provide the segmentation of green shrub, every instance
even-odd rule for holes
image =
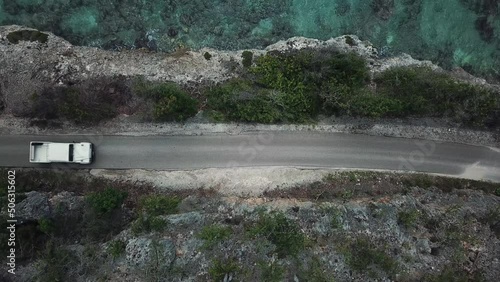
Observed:
[[[242,56],[243,60],[242,61],[243,66],[247,68],[248,68],[252,65],[253,57],[253,53],[249,51],[243,51]]]
[[[55,227],[54,223],[51,219],[43,217],[38,220],[38,229],[42,232],[46,234],[51,234],[55,231]]]
[[[266,90],[259,89],[245,81],[241,80],[231,80],[220,86],[213,88],[207,93],[208,99],[208,105],[214,112],[218,113],[218,119],[223,120],[227,119],[235,121],[251,122],[270,123],[281,121],[283,117],[279,109],[273,102],[270,96]]]
[[[48,40],[48,34],[35,30],[19,30],[14,32],[10,32],[7,36],[8,41],[13,44],[18,44],[20,40],[21,41],[28,41],[32,42],[37,41],[40,43],[46,43]]]
[[[142,214],[132,223],[131,230],[134,235],[138,235],[143,233],[156,232],[160,232],[164,231],[167,225],[167,221],[159,217],[155,216],[146,216]]]
[[[158,121],[184,121],[190,117],[194,116],[197,112],[198,104],[197,100],[192,98],[175,83],[167,83],[157,84],[145,81],[146,80],[138,80],[134,83],[133,90],[137,95],[150,99],[155,102],[153,113],[154,119]]]
[[[413,187],[417,187],[425,189],[432,187],[434,184],[434,177],[431,176],[426,174],[411,174],[404,177],[403,177],[402,181],[403,185],[409,188]]]
[[[174,84],[162,84],[156,88],[153,95],[157,95],[158,97],[156,101],[154,112],[154,118],[159,121],[184,121],[190,117],[194,116],[197,112],[197,106],[198,104],[196,100],[190,97],[183,91]]]
[[[176,196],[156,195],[151,195],[143,197],[140,201],[140,205],[143,210],[150,216],[155,216],[162,215],[173,214],[178,212],[178,206],[182,200],[182,199]]]
[[[219,242],[223,241],[227,239],[231,236],[232,232],[232,228],[218,225],[208,225],[210,226],[205,226],[198,235],[198,238],[203,239],[204,243],[203,247],[207,248],[211,248]]]
[[[111,242],[108,248],[108,251],[114,260],[115,259],[121,256],[125,252],[126,246],[125,242],[121,240],[115,240]]]
[[[353,96],[349,104],[349,112],[356,116],[363,116],[376,118],[390,116],[396,116],[401,111],[402,107],[400,101],[393,99],[384,96],[376,95],[367,92],[362,94]]]
[[[272,261],[268,263],[264,261],[259,261],[258,264],[261,270],[261,281],[272,282],[279,282],[283,281],[285,271],[284,267],[279,265],[276,261]]]
[[[226,281],[223,279],[227,276],[237,274],[240,270],[240,268],[234,260],[229,260],[223,261],[215,259],[208,271],[209,274],[213,281]]]
[[[330,58],[327,61],[327,73],[326,73],[328,80],[334,79],[336,81],[340,84],[346,85],[352,88],[355,87],[364,87],[369,80],[369,69],[367,65],[366,60],[360,56],[354,53],[339,53],[335,54],[332,54]]]
[[[219,111],[215,110],[210,110],[212,111],[208,111],[208,117],[212,120],[210,121],[217,122],[222,122],[226,121],[226,117],[225,114]]]
[[[120,207],[127,196],[127,192],[120,191],[112,188],[108,188],[99,192],[95,192],[90,194],[86,197],[87,201],[93,209],[96,212],[100,214],[108,213],[109,212]]]
[[[337,229],[342,227],[342,213],[338,208],[334,207],[322,207],[321,210],[324,215],[330,217],[330,225],[332,229]]]
[[[340,248],[341,253],[345,256],[347,264],[354,270],[361,272],[366,272],[370,266],[376,266],[390,275],[396,271],[398,267],[397,261],[390,256],[383,250],[365,238],[358,238],[350,242]]]
[[[323,268],[321,261],[317,256],[313,256],[307,267],[300,266],[299,270],[300,270],[298,274],[297,275],[299,279],[299,281],[303,281],[326,282],[332,282],[335,280],[329,274],[327,278],[327,276]]]
[[[213,57],[212,56],[209,52],[205,52],[204,55],[203,55],[206,60],[209,60]]]
[[[453,78],[446,74],[436,72],[427,67],[396,67],[387,70],[376,76],[374,80],[377,84],[377,92],[397,100],[402,104],[402,108],[398,115],[403,116],[429,116],[451,118],[456,121],[475,126],[483,126],[494,121],[500,107],[500,95],[483,87],[462,82],[458,82]]]
[[[256,222],[254,226],[249,229],[249,234],[252,236],[261,236],[265,238],[275,245],[277,253],[281,257],[289,255],[295,256],[302,250],[305,248],[306,239],[300,228],[296,223],[289,219],[282,213],[273,213],[269,214],[261,214],[258,221]]]
[[[406,210],[398,212],[398,223],[408,229],[411,228],[415,227],[421,216],[421,212],[416,209],[409,209],[411,210]]]

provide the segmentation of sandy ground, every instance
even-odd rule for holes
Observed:
[[[271,190],[279,188],[288,188],[300,185],[309,184],[317,181],[321,181],[323,177],[336,170],[320,170],[302,169],[282,167],[267,167],[265,168],[238,168],[216,169],[205,169],[190,171],[159,171],[137,170],[122,170],[120,171],[96,169],[91,170],[91,174],[95,176],[118,180],[141,181],[152,183],[159,190],[166,189],[181,190],[186,189],[190,190],[195,189],[213,189],[222,195],[231,196],[247,196],[256,197],[260,196],[267,190]]]

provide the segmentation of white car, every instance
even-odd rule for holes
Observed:
[[[89,142],[58,143],[52,142],[32,141],[30,144],[30,163],[68,163],[91,164],[94,158],[94,151],[93,144]]]

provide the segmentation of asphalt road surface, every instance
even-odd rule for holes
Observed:
[[[427,172],[500,182],[500,149],[460,144],[408,139],[334,133],[310,133],[306,132],[288,133],[266,132],[241,135],[169,136],[122,136],[82,135],[72,136],[66,135],[44,136],[14,135],[0,136],[0,167],[84,168],[125,169],[135,168],[165,170],[184,170],[221,167],[278,166],[289,166],[309,168],[347,168],[393,170],[406,170]],[[33,164],[29,163],[29,141],[79,142],[88,141],[95,143],[96,159],[92,165]]]

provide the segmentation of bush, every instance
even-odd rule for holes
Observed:
[[[350,97],[365,85],[369,78],[368,68],[364,59],[354,54],[344,54],[331,50],[305,50],[284,52],[271,52],[256,59],[255,66],[251,68],[247,79],[231,80],[207,92],[209,109],[223,115],[229,120],[249,122],[273,123],[280,122],[309,122],[317,114],[322,102],[324,110],[337,113],[350,113]],[[242,61],[246,67],[252,65],[249,59]],[[244,52],[242,56],[251,58],[252,52]],[[219,120],[225,120],[219,115]],[[372,112],[376,110],[368,109]]]
[[[192,98],[175,83],[170,83],[154,84],[141,80],[134,83],[134,91],[139,95],[151,100],[155,103],[154,105],[153,116],[156,121],[184,121],[190,117],[194,116],[197,112],[198,102]]]
[[[410,209],[412,210],[404,211],[400,211],[398,214],[398,224],[400,224],[406,228],[407,229],[415,227],[416,223],[419,221],[421,214],[417,209]]]
[[[266,87],[281,91],[287,94],[283,100],[288,112],[297,115],[305,115],[313,118],[317,112],[318,104],[330,101],[330,105],[324,106],[323,109],[328,108],[335,112],[343,112],[346,108],[336,108],[337,102],[342,103],[348,102],[348,98],[369,81],[369,71],[365,59],[351,52],[346,54],[327,49],[319,50],[305,50],[288,52],[286,53],[272,53],[258,58],[253,72],[256,76],[257,81]],[[305,121],[303,117],[295,120]]]
[[[261,214],[255,225],[248,231],[251,236],[261,236],[267,239],[276,246],[276,250],[279,256],[282,257],[289,255],[295,256],[302,250],[305,248],[305,236],[300,229],[300,228],[296,223],[285,217],[284,213],[273,213],[269,214]]]
[[[55,227],[54,222],[50,219],[46,218],[42,218],[38,220],[38,229],[42,232],[46,234],[51,234],[55,231]]]
[[[207,93],[208,99],[208,106],[216,113],[219,120],[225,120],[225,118],[235,121],[251,122],[270,123],[281,121],[283,116],[276,104],[272,101],[271,96],[265,90],[259,89],[245,81],[241,80],[231,80],[223,85],[213,88]]]
[[[374,80],[377,84],[377,91],[380,95],[384,95],[398,101],[402,106],[398,114],[400,116],[429,116],[449,118],[468,125],[479,126],[484,126],[493,122],[500,109],[500,95],[483,87],[459,82],[450,76],[446,74],[436,72],[427,67],[396,67],[387,70],[378,75]]]
[[[425,189],[432,187],[434,184],[434,177],[431,176],[426,174],[409,174],[411,175],[406,175],[402,180],[403,185],[409,188],[413,187],[417,187]]]
[[[127,196],[127,192],[120,191],[112,188],[108,188],[99,192],[95,192],[90,194],[86,197],[87,201],[96,213],[101,214],[107,213],[111,211],[120,207]]]
[[[268,263],[264,261],[259,261],[258,264],[261,270],[261,281],[272,282],[278,282],[283,281],[285,271],[284,267],[280,266],[276,261],[272,261]]]
[[[209,52],[205,52],[204,55],[203,55],[206,60],[210,60],[212,56]]]
[[[396,271],[398,267],[398,263],[381,249],[367,239],[365,238],[358,238],[353,241],[348,242],[345,246],[341,247],[340,251],[345,256],[347,264],[354,270],[361,272],[366,272],[370,266],[377,266],[389,275]]]
[[[222,260],[214,260],[212,266],[209,268],[208,272],[213,281],[226,281],[224,277],[238,273],[240,270],[240,268],[234,260],[220,261]]]
[[[333,281],[331,277],[326,277],[325,272],[320,259],[316,256],[313,256],[307,267],[300,266],[299,269],[300,270],[297,274],[298,279],[299,277],[299,281],[307,281],[322,282],[326,282]]]
[[[348,112],[356,116],[364,116],[368,117],[377,118],[391,116],[397,116],[400,112],[402,108],[400,101],[383,96],[377,95],[372,94],[374,93],[364,93],[362,94],[353,96],[349,104]]]
[[[173,214],[178,212],[178,206],[182,199],[178,197],[174,196],[156,195],[144,196],[140,201],[140,205],[143,210],[150,216],[156,216],[160,215]]]
[[[126,246],[125,242],[124,242],[121,240],[114,240],[109,244],[108,249],[109,254],[111,255],[113,259],[115,259],[119,257],[125,252]]]
[[[232,233],[232,229],[229,227],[222,226],[218,225],[208,225],[210,226],[205,226],[198,235],[198,238],[202,239],[205,241],[203,245],[203,247],[207,248],[211,248],[212,247],[219,242],[220,242],[229,238]]]
[[[160,232],[164,231],[167,225],[167,222],[163,219],[159,217],[155,216],[146,216],[142,214],[141,214],[137,220],[132,223],[131,230],[134,235],[138,235],[142,233],[156,232]]]
[[[253,57],[253,53],[249,51],[243,51],[242,56],[243,60],[242,61],[243,66],[247,68],[249,68],[252,64]]]

